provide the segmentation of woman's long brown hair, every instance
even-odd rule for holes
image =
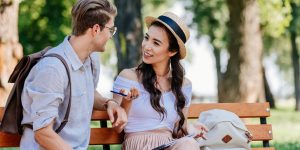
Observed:
[[[159,22],[155,22],[150,25],[152,26],[156,26],[161,28],[165,30],[167,34],[169,41],[169,51],[176,52],[177,52],[175,55],[170,58],[171,68],[171,89],[176,98],[176,110],[180,118],[177,129],[174,130],[178,133],[182,132],[184,136],[186,133],[184,129],[183,131],[183,125],[185,121],[185,118],[183,113],[182,110],[184,108],[186,100],[182,92],[182,88],[184,76],[184,69],[180,63],[179,45],[178,44],[176,39],[172,33],[163,24]],[[156,75],[151,64],[147,64],[143,62],[137,67],[136,71],[146,91],[147,90],[150,94],[150,99],[151,105],[162,117],[162,121],[166,114],[166,110],[160,104],[160,99],[162,94],[160,90],[155,86],[157,81]]]

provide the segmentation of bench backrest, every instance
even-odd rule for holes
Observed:
[[[235,113],[241,118],[260,118],[260,124],[245,124],[249,130],[253,135],[253,141],[263,141],[264,148],[257,148],[267,150],[274,148],[269,148],[269,140],[272,140],[273,136],[272,135],[272,128],[270,124],[267,124],[266,119],[268,117],[270,117],[270,110],[269,103],[204,103],[200,104],[192,104],[190,110],[188,118],[191,119],[196,119],[202,111],[205,111],[211,109],[224,109]],[[98,127],[96,128],[91,128],[91,134],[90,145],[113,144],[118,144],[122,143],[122,136],[116,133],[112,128],[102,127]],[[0,133],[0,147],[19,147],[20,136],[11,135],[1,132]],[[94,111],[92,115],[92,121],[105,121],[109,120],[107,113],[104,111]],[[3,113],[3,107],[0,107],[0,119]]]

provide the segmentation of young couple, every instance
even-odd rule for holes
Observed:
[[[117,14],[115,6],[106,0],[79,0],[72,9],[72,35],[66,37],[62,43],[48,51],[48,53],[56,53],[65,58],[70,69],[72,88],[72,103],[68,123],[58,134],[54,131],[62,122],[66,109],[68,79],[65,67],[57,58],[48,57],[41,60],[30,72],[25,82],[22,94],[23,116],[22,124],[31,124],[33,128],[25,128],[21,139],[20,148],[27,150],[47,149],[52,150],[60,149],[65,150],[73,149],[80,150],[87,149],[89,143],[91,114],[93,109],[106,110],[115,129],[120,132],[124,129],[125,133],[125,140],[121,149],[130,150],[151,149],[188,134],[187,127],[187,115],[191,100],[192,90],[191,82],[184,77],[184,70],[180,63],[186,54],[185,44],[189,37],[189,29],[181,19],[173,13],[167,12],[157,18],[146,16],[145,21],[148,28],[142,43],[142,63],[135,68],[126,69],[121,72],[114,83],[114,90],[123,93],[127,91],[128,95],[124,97],[114,94],[113,99],[105,98],[95,90],[99,77],[99,60],[94,52],[104,52],[105,43],[113,36],[117,29],[114,25],[114,19]],[[199,149],[197,142],[192,138],[185,137],[179,140],[168,149]],[[195,126],[201,130],[207,130],[203,125]],[[195,136],[203,136],[202,132]]]

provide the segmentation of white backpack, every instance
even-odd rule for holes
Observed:
[[[213,110],[206,111],[201,113],[199,117],[198,122],[199,122],[205,125],[209,130],[205,135],[207,138],[207,140],[200,138],[197,139],[200,145],[200,150],[251,150],[250,145],[251,140],[252,142],[252,136],[244,124],[237,115],[231,112],[225,110],[219,109],[211,109]]]

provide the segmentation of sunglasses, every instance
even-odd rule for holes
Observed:
[[[105,28],[108,28],[112,36],[116,33],[117,29],[117,27],[109,27],[105,26]]]

